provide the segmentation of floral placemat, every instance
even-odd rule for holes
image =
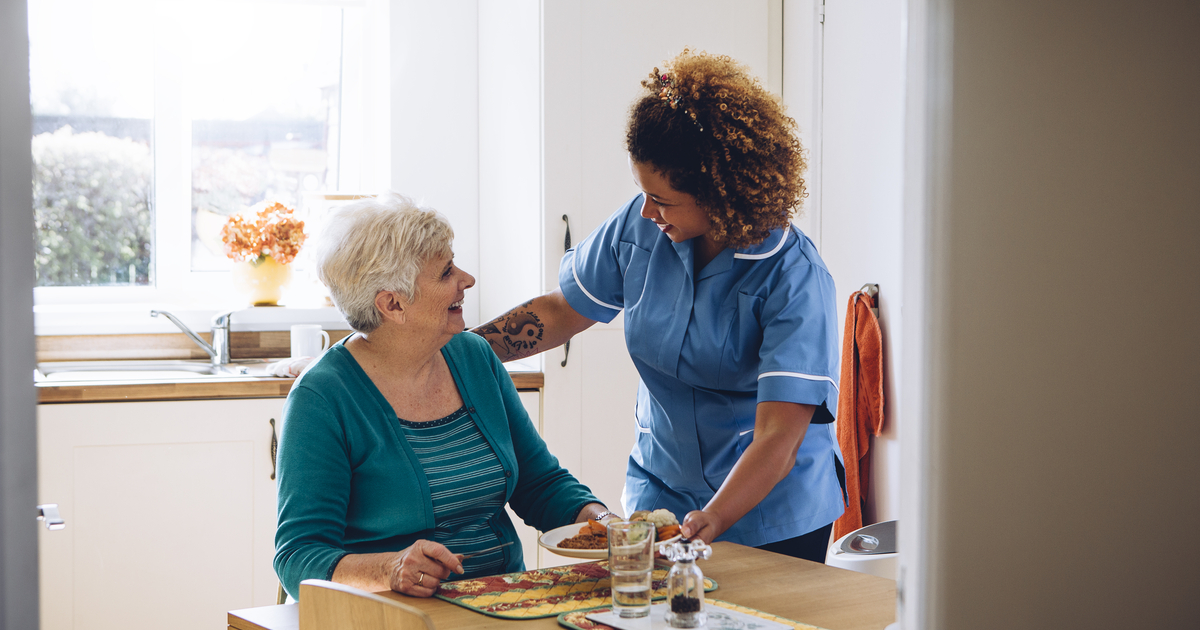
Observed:
[[[717,607],[729,609],[760,618],[789,626],[797,630],[825,630],[819,627],[795,621],[751,608],[716,599],[706,598],[704,603],[708,607]],[[560,614],[557,620],[560,625],[573,630],[616,630],[610,626],[590,620],[587,615],[595,612],[608,610],[609,606],[605,605],[596,609],[571,611]],[[706,626],[711,630],[718,630],[710,617],[710,623]],[[746,630],[751,630],[749,626],[745,626]]]
[[[442,583],[435,595],[439,598],[490,616],[517,619],[529,619],[556,616],[567,612],[592,609],[611,604],[611,584],[606,560],[522,572]],[[666,577],[671,565],[663,563],[655,566],[651,576],[652,599],[666,598]],[[705,591],[717,589],[716,581],[705,577]]]

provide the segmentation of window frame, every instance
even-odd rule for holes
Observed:
[[[229,271],[191,271],[191,114],[186,111],[186,69],[191,43],[184,27],[194,3],[166,0],[158,0],[154,5],[156,27],[153,40],[154,60],[153,174],[154,254],[150,286],[118,286],[34,287],[34,303],[38,329],[56,329],[62,334],[77,334],[87,330],[97,313],[107,313],[104,333],[146,329],[144,314],[146,305],[168,305],[185,312],[201,314],[243,305],[231,303]],[[388,57],[390,52],[388,3],[384,0],[305,0],[303,4],[355,9],[343,13],[343,67],[340,104],[339,186],[325,194],[374,192],[387,187],[390,172]],[[112,314],[129,310],[130,323],[113,328]],[[261,0],[248,1],[286,7],[286,3]],[[325,314],[320,317],[336,322],[341,316]],[[281,321],[287,317],[286,309],[278,309]]]

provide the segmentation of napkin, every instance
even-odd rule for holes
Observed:
[[[311,364],[314,360],[314,357],[292,357],[269,364],[266,368],[266,372],[272,376],[281,377],[297,377],[305,371]]]

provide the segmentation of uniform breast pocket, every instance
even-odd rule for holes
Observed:
[[[764,300],[756,296],[738,292],[736,298],[736,305],[731,314],[730,330],[723,347],[720,374],[720,382],[723,389],[739,391],[749,391],[755,389],[758,375],[759,355],[763,335],[761,321],[761,316]]]
[[[648,263],[650,256],[649,252],[631,243],[620,242],[619,258],[620,268],[623,278],[623,285],[624,305],[627,311],[637,305],[645,289]]]

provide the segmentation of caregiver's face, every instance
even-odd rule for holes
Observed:
[[[634,181],[644,194],[644,200],[640,215],[654,222],[664,234],[674,242],[681,242],[710,233],[712,225],[706,211],[699,206],[692,195],[678,191],[671,187],[665,175],[656,169],[652,164],[635,162],[631,158],[630,165]]]

